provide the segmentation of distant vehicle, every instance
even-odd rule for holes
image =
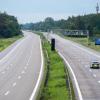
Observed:
[[[92,61],[90,67],[91,68],[95,69],[99,69],[100,67],[100,62],[96,61]]]

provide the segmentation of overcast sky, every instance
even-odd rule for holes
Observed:
[[[0,0],[0,10],[1,12],[5,11],[9,14],[13,15],[17,17],[19,22],[20,23],[35,22],[42,21],[47,17],[52,17],[56,20],[64,18],[65,19],[69,18],[67,17],[69,16],[76,15],[80,15],[92,13],[95,13],[96,11],[97,10],[95,8],[98,1],[100,6],[100,0]]]

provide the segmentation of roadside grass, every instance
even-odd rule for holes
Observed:
[[[93,41],[89,40],[87,39],[89,38],[83,37],[70,37],[59,35],[63,37],[64,37],[64,38],[78,43],[82,45],[90,48],[100,52],[100,45],[95,45],[95,43]]]
[[[11,38],[0,38],[0,52],[4,50],[6,48],[17,40],[23,36],[21,35],[17,36],[15,36]]]
[[[67,68],[66,68],[64,63],[63,61],[56,51],[51,51],[51,47],[50,44],[41,33],[36,33],[39,34],[42,38],[42,40],[43,50],[45,54],[44,53],[45,57],[45,63],[47,64],[45,64],[47,68],[45,68],[46,71],[45,80],[42,90],[39,91],[41,91],[39,95],[40,99],[38,100],[75,100],[75,97],[73,89],[72,84],[71,82],[68,82],[69,76]],[[70,87],[71,85],[71,91],[70,89],[69,85]]]
[[[47,85],[45,88],[45,90],[43,94],[45,93],[45,95],[43,99],[41,100],[69,100],[69,92],[66,87],[66,81],[64,69],[64,65],[62,60],[58,55],[56,52],[51,52],[50,43],[49,45],[47,41],[44,45],[45,46],[48,53],[49,58],[50,62],[49,75]]]

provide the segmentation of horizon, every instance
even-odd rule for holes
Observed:
[[[9,0],[2,0],[4,1],[0,2],[0,6],[1,12],[7,12],[7,14],[12,15],[16,17],[17,17],[19,23],[21,24],[30,23],[34,23],[42,21],[46,18],[48,17],[52,17],[54,20],[58,20],[63,19],[67,20],[68,17],[81,15],[85,15],[89,14],[96,13],[96,7],[97,1],[100,6],[100,1],[98,0],[87,0],[89,1],[79,0],[74,1],[72,0],[52,0],[48,1],[46,0],[42,0],[42,2],[39,0],[25,0],[27,1],[21,0],[22,1],[17,0],[13,0],[7,1]]]

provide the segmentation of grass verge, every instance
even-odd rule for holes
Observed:
[[[4,50],[6,48],[17,40],[22,37],[22,35],[18,35],[20,36],[16,36],[11,38],[1,38],[0,41],[0,52]]]
[[[95,43],[91,41],[88,40],[88,38],[84,38],[72,37],[65,37],[65,38],[78,43],[85,46],[100,52],[100,46],[99,45],[95,45]]]
[[[100,52],[100,45],[95,45],[95,42],[94,42],[90,40],[86,37],[69,37],[62,35],[59,31],[57,34],[64,38],[72,41],[78,43],[82,45],[90,48]],[[98,37],[100,37],[99,35]]]
[[[43,85],[42,83],[43,87],[40,89],[42,89],[40,93],[40,97],[39,95],[40,99],[38,100],[75,100],[75,98],[72,86],[71,81],[69,83],[70,77],[69,79],[69,74],[67,68],[66,68],[64,63],[63,61],[56,51],[52,52],[51,49],[49,42],[45,39],[41,33],[38,33],[42,38],[43,51],[44,51],[46,67],[45,70],[46,70],[45,73],[45,80]]]

